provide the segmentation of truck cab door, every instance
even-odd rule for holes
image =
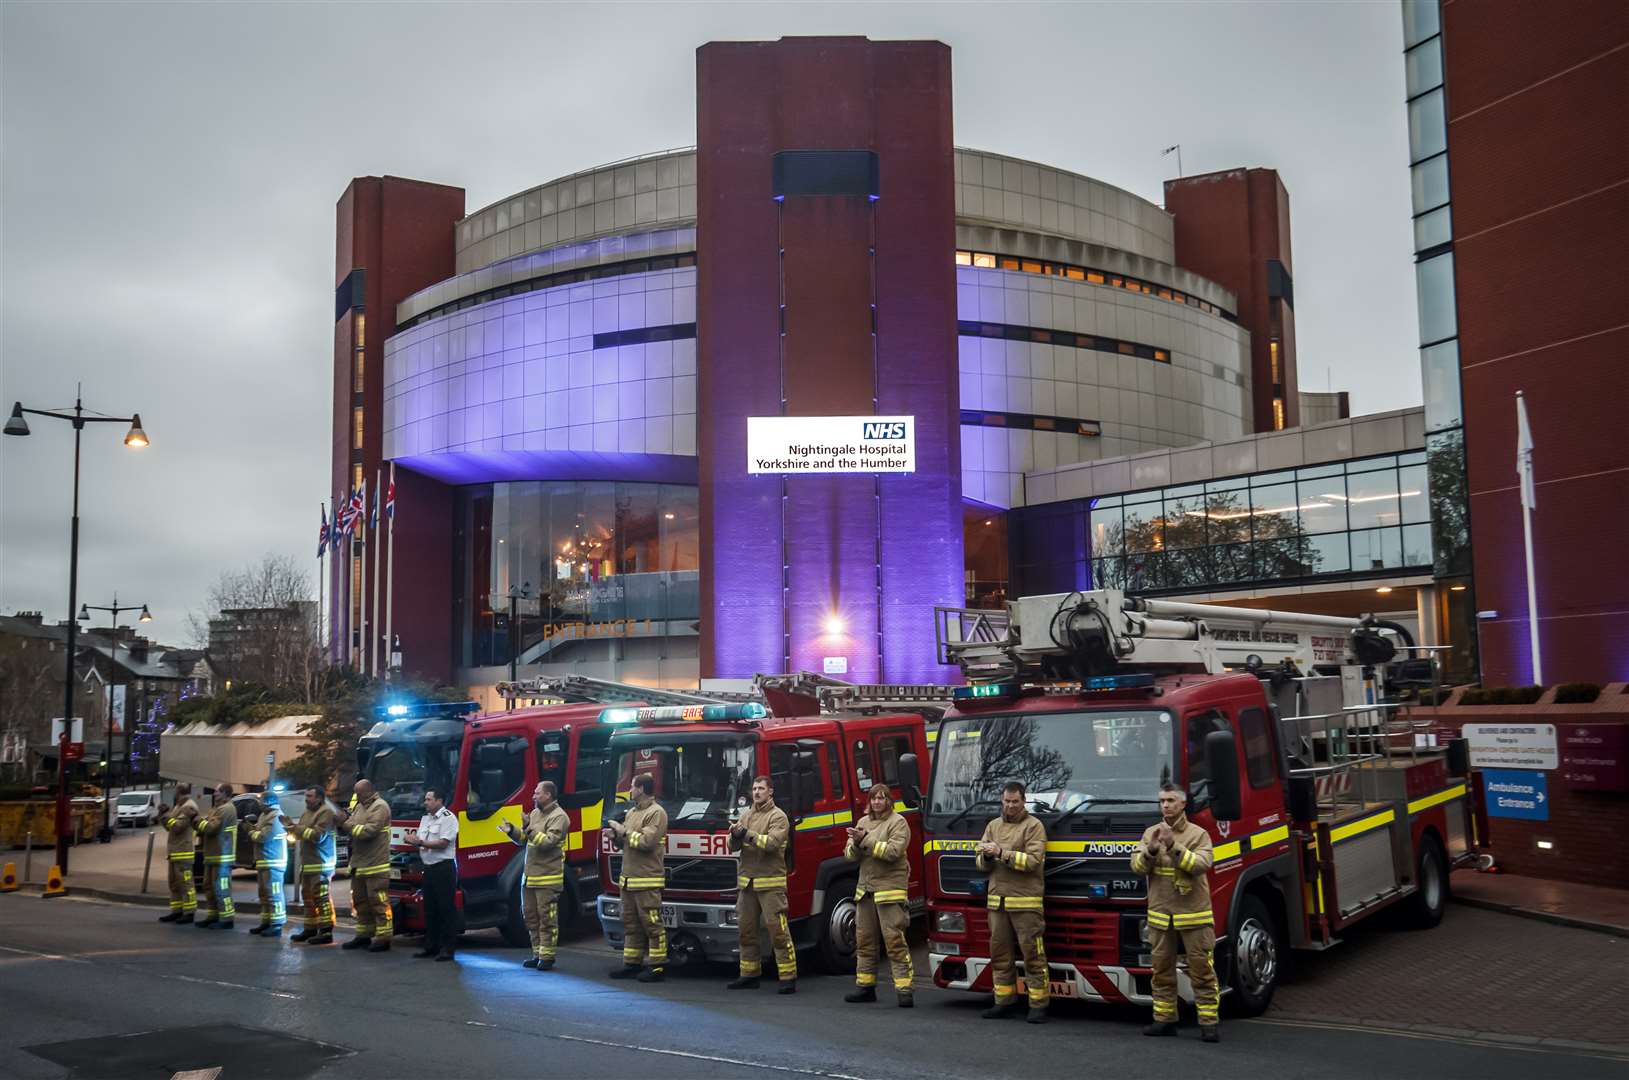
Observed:
[[[923,895],[923,826],[920,806],[910,807],[905,804],[905,776],[900,760],[911,754],[922,760],[924,746],[920,734],[901,719],[896,722],[883,722],[849,734],[848,739],[856,783],[854,799],[856,821],[866,813],[866,791],[877,782],[888,784],[893,797],[895,811],[902,814],[912,831],[907,853],[910,864],[910,889],[913,896]],[[927,778],[919,777],[916,782],[920,785]]]

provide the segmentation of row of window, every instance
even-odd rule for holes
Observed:
[[[1097,437],[1101,435],[1101,427],[1099,422],[1091,420],[1040,415],[963,409],[960,414],[960,423],[965,426],[981,426],[1000,427],[1023,430],[1051,431],[1075,434],[1088,437]]]
[[[1233,321],[1238,321],[1235,314],[1199,298],[1165,286],[1104,270],[1031,258],[965,250],[957,250],[956,265],[1008,270],[1062,277],[1072,280],[1119,288],[1198,308],[1203,311]]]
[[[636,344],[696,338],[697,323],[686,323],[644,327],[598,333],[593,336],[593,349],[599,349]]]
[[[695,253],[628,260],[542,275],[485,290],[435,307],[397,327],[398,332],[456,311],[473,307],[498,299],[521,295],[553,287],[636,273],[696,266]]]
[[[959,336],[994,338],[1092,350],[1139,357],[1170,364],[1170,353],[1168,349],[1095,335],[1001,323],[961,320],[957,323]]]

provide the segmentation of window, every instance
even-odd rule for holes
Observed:
[[[1431,344],[1457,336],[1457,318],[1455,304],[1453,252],[1448,252],[1417,263],[1416,269],[1420,340],[1421,345]]]
[[[1275,385],[1281,384],[1282,380],[1280,372],[1280,343],[1273,339],[1269,344],[1270,372],[1270,382]]]
[[[1412,166],[1411,183],[1413,211],[1416,215],[1448,203],[1450,196],[1447,155],[1442,154]]]
[[[1459,426],[1462,421],[1459,363],[1457,341],[1451,340],[1421,349],[1421,357],[1425,426],[1428,433]]]
[[[986,253],[975,253],[972,258],[972,265],[981,268],[995,268],[996,264],[996,260],[994,255]]]
[[[839,747],[835,742],[827,741],[822,751],[827,761],[828,781],[829,788],[827,794],[828,798],[836,799],[843,790]]]
[[[1190,810],[1196,811],[1209,803],[1211,789],[1209,768],[1205,750],[1206,737],[1212,732],[1229,730],[1225,716],[1219,710],[1208,710],[1188,716],[1186,723],[1186,752],[1188,772],[1187,789]]]
[[[1247,708],[1240,712],[1238,719],[1239,728],[1244,744],[1248,778],[1252,788],[1268,787],[1276,781],[1273,740],[1265,713],[1258,708]]]
[[[601,789],[605,782],[604,770],[610,759],[609,744],[613,729],[607,727],[597,726],[585,730],[580,737],[573,775],[573,790],[581,791]]]
[[[1442,56],[1440,39],[1433,39],[1410,50],[1405,54],[1406,94],[1411,98],[1443,84]]]
[[[901,757],[911,752],[910,739],[904,735],[883,735],[876,740],[877,756],[879,762],[882,781],[895,788],[902,787],[900,764]]]
[[[793,743],[784,741],[769,744],[769,775],[777,803],[784,807],[793,805],[794,781],[794,763],[796,748]]]
[[[352,409],[352,448],[358,450],[362,449],[364,433],[364,411],[360,406]],[[360,487],[360,482],[355,486]]]
[[[1439,88],[1423,94],[1408,104],[1408,117],[1410,160],[1414,162],[1442,153],[1446,150],[1445,108],[1443,90]]]
[[[359,491],[363,483],[363,469],[361,464],[357,463],[352,465],[352,478],[351,489],[354,491]]]
[[[960,250],[956,251],[956,264],[960,266],[969,266],[973,265],[972,260],[973,257],[971,252]]]
[[[563,793],[568,747],[567,737],[562,732],[544,732],[537,737],[536,744],[538,775],[538,781],[552,781],[556,786],[557,793]]]
[[[1410,47],[1440,33],[1440,21],[1439,0],[1403,0],[1402,10],[1405,47]]]
[[[1451,207],[1445,205],[1435,210],[1425,213],[1414,219],[1414,249],[1417,253],[1448,243],[1452,238]]]
[[[489,816],[504,804],[518,799],[526,775],[525,760],[529,740],[516,736],[493,736],[477,740],[471,748],[467,798],[470,816]]]
[[[1273,414],[1274,430],[1283,430],[1285,425],[1284,404],[1282,398],[1274,398],[1272,402]]]
[[[353,373],[353,393],[360,394],[365,391],[365,353],[359,348],[354,354]]]
[[[361,312],[357,312],[354,317],[355,321],[355,349],[359,351],[365,348],[365,315]]]

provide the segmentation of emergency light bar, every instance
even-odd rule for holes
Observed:
[[[461,716],[477,712],[481,709],[479,703],[471,701],[460,702],[421,702],[408,704],[396,703],[375,710],[389,719],[419,719],[442,716],[450,717]]]
[[[1153,688],[1156,676],[1152,673],[1135,673],[1133,674],[1092,676],[1081,682],[1028,686],[1031,692],[1052,695],[1098,692],[1110,692]],[[1018,681],[1009,680],[995,683],[973,684],[955,687],[952,694],[955,701],[997,701],[1019,697],[1027,688]]]
[[[602,711],[599,716],[600,722],[608,724],[710,722],[750,721],[767,717],[769,712],[760,702],[733,703],[733,704],[692,705],[610,708]]]

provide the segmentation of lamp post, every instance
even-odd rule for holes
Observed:
[[[117,671],[118,619],[121,612],[137,610],[138,605],[120,605],[116,592],[111,605],[95,605],[81,604],[79,619],[89,622],[91,610],[110,612],[110,667]],[[124,716],[118,718],[124,731],[125,746],[124,761],[125,784],[129,787],[131,767],[131,730]],[[111,681],[109,687],[109,706],[106,753],[108,762],[112,761],[113,695]],[[98,838],[101,843],[109,842],[112,837],[109,808],[111,800],[104,797],[104,823]],[[147,605],[139,605],[140,614],[138,621],[144,623],[151,622],[152,618]],[[109,770],[104,770],[104,788],[108,786]],[[104,790],[104,796],[109,794]]]
[[[508,635],[510,650],[509,675],[511,684],[517,680],[518,656],[520,645],[520,636],[518,630],[518,605],[521,600],[530,598],[530,583],[526,582],[518,590],[512,585],[507,593],[509,604],[509,618]],[[513,711],[515,698],[511,696],[508,700],[508,710]]]
[[[81,432],[88,423],[127,423],[131,426],[124,439],[126,447],[138,449],[147,446],[149,441],[142,427],[139,413],[126,417],[86,415],[78,390],[72,412],[25,408],[17,401],[2,431],[8,436],[29,436],[30,430],[24,414],[46,417],[70,422],[74,430],[74,459],[70,550],[68,618],[67,622],[64,695],[64,723],[58,746],[59,775],[56,814],[57,831],[56,864],[65,876],[68,871],[70,830],[67,758],[74,708],[75,656],[77,629],[77,565],[79,530],[79,476]]]

